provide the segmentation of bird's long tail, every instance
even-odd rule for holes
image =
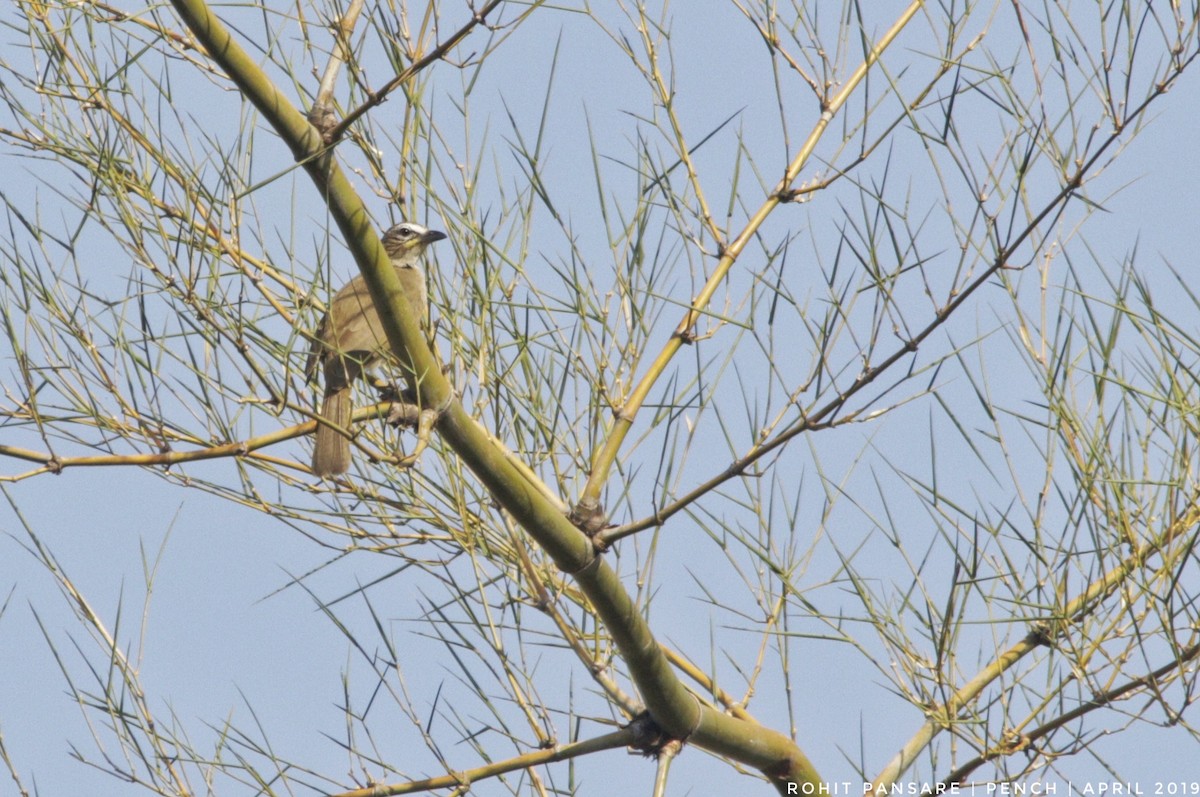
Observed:
[[[340,389],[326,393],[320,415],[325,422],[319,424],[316,431],[312,462],[312,472],[319,477],[327,477],[345,473],[349,468],[351,459],[350,440],[342,430],[349,430],[352,412],[352,402],[351,387],[348,385]]]

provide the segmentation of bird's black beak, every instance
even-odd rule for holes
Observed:
[[[428,230],[422,238],[422,243],[426,244],[430,244],[447,238],[446,233],[435,230]]]

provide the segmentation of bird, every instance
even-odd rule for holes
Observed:
[[[350,440],[346,433],[352,417],[352,384],[369,368],[390,354],[390,345],[364,279],[360,273],[337,291],[315,333],[305,368],[306,378],[315,383],[319,370],[323,371],[324,391],[315,438],[311,469],[314,475],[323,478],[346,473],[351,463]],[[402,222],[391,227],[383,234],[381,241],[398,276],[403,293],[424,328],[427,324],[428,316],[426,279],[420,263],[421,256],[429,245],[447,237],[445,233],[428,229],[414,222]]]

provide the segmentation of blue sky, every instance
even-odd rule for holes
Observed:
[[[178,723],[202,751],[216,746],[222,723],[261,732],[282,755],[339,778],[347,770],[346,755],[330,738],[344,734],[342,674],[357,705],[369,700],[372,680],[353,649],[315,603],[332,601],[394,570],[396,562],[358,553],[342,559],[287,524],[135,469],[78,469],[3,486],[7,499],[0,507],[0,592],[6,599],[0,625],[0,728],[7,751],[26,784],[46,793],[143,794],[70,758],[72,747],[98,757],[83,716],[68,694],[47,637],[75,677],[87,678],[73,645],[90,645],[49,573],[27,552],[26,522],[128,647],[160,722]],[[605,162],[606,190],[628,193],[634,176],[621,164],[647,126],[634,113],[644,111],[646,92],[632,67],[581,16],[561,12],[540,14],[499,50],[472,93],[474,146],[497,147],[482,175],[495,183],[483,189],[496,211],[528,182],[502,142],[536,135],[556,48],[559,62],[549,93],[553,123],[545,133],[543,177],[597,271],[614,261],[599,227],[587,125]],[[701,15],[678,3],[671,16],[680,115],[694,138],[732,118],[695,156],[723,215],[738,132],[763,169],[781,167],[788,153],[780,127],[781,115],[793,147],[815,118],[813,104],[800,99],[780,114],[771,80],[746,79],[764,64],[762,44],[726,5]],[[1200,99],[1195,76],[1189,74],[1157,107],[1153,124],[1136,138],[1099,185],[1101,196],[1117,190],[1085,227],[1086,239],[1105,266],[1115,266],[1133,250],[1169,305],[1174,287],[1164,265],[1191,270],[1197,238],[1192,202],[1200,165],[1189,149]],[[862,759],[871,775],[921,722],[920,714],[893,696],[879,672],[833,646],[795,647],[791,678],[813,686],[797,690],[798,742],[829,780],[858,780],[853,765]],[[681,517],[663,538],[652,624],[663,639],[707,663],[712,639],[738,640],[732,618],[708,605],[704,585],[724,595],[731,572],[719,555],[695,556],[705,538],[697,524]],[[779,466],[836,478],[879,449],[911,472],[926,472],[931,438],[946,432],[935,406],[917,402],[880,426],[849,427],[797,446]],[[400,573],[367,592],[400,646],[403,684],[425,712],[455,687],[456,673],[416,618],[440,597],[427,580]],[[1138,728],[1094,743],[1097,751],[1149,794],[1157,783],[1194,777],[1195,742],[1184,733]],[[307,182],[285,178],[263,192],[254,209],[263,228],[306,239],[323,214]],[[648,790],[653,767],[641,758],[612,752],[552,771],[555,779],[578,778],[584,794],[601,794],[613,782]],[[749,781],[689,749],[673,770],[673,794],[734,793]],[[440,775],[437,764],[416,745],[415,729],[395,710],[374,742],[412,771]],[[525,278],[546,281],[563,254],[555,225],[540,211]],[[820,217],[797,205],[772,222],[795,231],[809,254],[826,251]],[[963,339],[1004,327],[1003,306],[983,294],[953,333]],[[585,671],[544,666],[538,687],[563,700],[593,688]],[[9,201],[32,202],[34,188],[19,151],[3,148],[0,157],[14,184],[4,190]],[[970,490],[988,491],[974,462],[951,453],[936,466]],[[447,108],[468,73],[441,66],[430,83],[435,108]],[[367,634],[373,620],[360,595],[332,604],[340,619]],[[328,263],[290,263],[298,275],[328,267],[333,282],[349,277],[353,267],[335,245]],[[937,185],[917,161],[895,194],[925,199]],[[287,163],[284,148],[259,129],[260,178]],[[465,267],[444,247],[436,255],[448,299]],[[790,716],[762,690],[781,684],[765,678],[755,709],[784,729]],[[999,382],[1027,379],[1013,361],[993,358],[983,369]],[[869,535],[866,511],[835,530],[848,547]],[[712,455],[694,457],[688,475],[705,475],[727,455],[714,433]],[[1093,783],[1115,775],[1083,754],[1072,766]],[[99,285],[124,274],[86,256],[79,259]],[[214,462],[191,468],[200,477],[233,479],[232,463]],[[920,65],[928,54],[902,36],[896,61]],[[914,548],[936,538],[928,518],[913,512]],[[996,145],[983,137],[994,119],[983,110],[965,124],[980,131],[980,148]],[[476,764],[474,750],[464,744],[448,748],[456,767]],[[398,96],[379,110],[381,128],[404,111]],[[871,506],[869,467],[851,483]],[[207,120],[206,108],[188,108],[183,90],[177,101],[195,122]],[[451,228],[454,208],[433,208],[432,220]],[[879,552],[880,578],[895,574],[895,558]],[[670,285],[676,301],[685,301],[693,287],[682,279]],[[38,197],[50,218],[57,200],[43,186]],[[662,339],[677,316],[667,311],[656,333]],[[7,475],[24,471],[25,464],[0,459]],[[475,794],[506,794],[498,785],[480,784]],[[5,31],[5,58],[13,60],[14,33]],[[910,150],[896,152],[897,167],[912,166]],[[9,392],[11,368],[3,366],[0,379]],[[305,449],[293,443],[288,453],[303,459]],[[730,676],[718,654],[711,665]],[[947,391],[970,391],[961,379]],[[234,137],[233,127],[212,134]]]

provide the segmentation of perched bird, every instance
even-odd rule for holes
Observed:
[[[324,373],[324,394],[320,417],[325,421],[317,425],[312,463],[312,472],[319,477],[338,475],[348,470],[351,458],[350,441],[346,434],[352,415],[352,384],[364,371],[389,353],[390,347],[363,277],[359,274],[336,293],[317,329],[305,369],[309,380],[315,382],[319,365]],[[381,238],[397,274],[406,299],[424,327],[428,317],[426,280],[419,261],[424,250],[432,243],[446,238],[446,234],[409,222],[404,222],[389,228]]]

